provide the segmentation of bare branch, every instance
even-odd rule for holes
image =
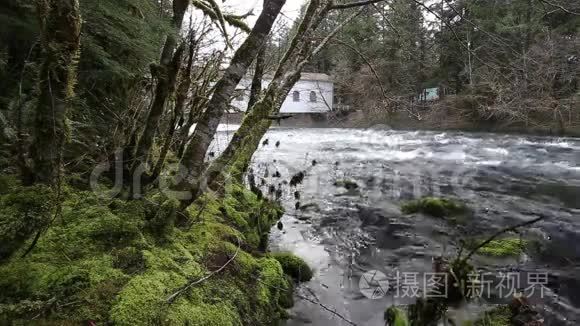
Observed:
[[[360,57],[366,64],[369,68],[373,74],[377,81],[377,83],[381,90],[383,97],[387,98],[387,94],[382,84],[382,82],[378,74],[378,73],[368,58],[360,51],[353,46],[343,41],[336,39],[331,41],[339,44],[348,48]]]
[[[580,13],[572,11],[566,8],[559,4],[546,0],[538,0],[541,2],[549,5],[565,12],[569,14],[580,16]]]
[[[387,0],[368,0],[366,1],[361,1],[348,3],[344,4],[340,4],[332,5],[329,10],[337,10],[353,8],[363,6],[375,4]]]
[[[462,261],[466,262],[479,250],[490,243],[495,239],[501,235],[508,232],[515,231],[520,228],[532,225],[538,222],[547,218],[547,216],[542,215],[532,220],[521,223],[501,230],[497,232],[486,240],[480,244],[467,255]]]

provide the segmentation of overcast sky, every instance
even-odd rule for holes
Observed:
[[[247,19],[250,26],[253,25],[258,15],[261,11],[263,3],[263,0],[226,0],[224,4],[223,4],[225,11],[233,13],[240,14],[247,13],[250,9],[254,8],[254,16]],[[282,18],[294,21],[298,17],[300,9],[305,0],[287,0],[283,8],[282,13]]]

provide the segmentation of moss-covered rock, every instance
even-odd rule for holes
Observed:
[[[48,322],[56,320],[77,323],[90,320],[100,324],[131,325],[165,324],[172,325],[271,325],[288,314],[283,310],[292,304],[292,284],[278,260],[258,253],[266,242],[269,230],[283,213],[280,207],[258,197],[242,186],[233,184],[228,186],[222,198],[205,194],[183,213],[176,214],[176,201],[159,194],[152,194],[139,201],[104,200],[89,192],[66,191],[62,203],[62,216],[49,227],[31,253],[24,260],[16,257],[24,250],[21,244],[13,249],[14,255],[0,266],[0,321],[27,320],[33,317]],[[9,212],[45,213],[44,206],[38,204],[48,200],[36,200],[42,193],[38,189],[26,188],[17,193],[13,191],[0,196],[0,201],[9,204],[0,208],[0,227],[15,218]],[[16,228],[0,228],[10,242],[18,238],[14,236]],[[171,295],[183,290],[174,300],[167,301]],[[202,279],[200,283],[187,287],[191,283]],[[37,198],[31,202],[25,198]]]
[[[426,197],[421,199],[408,202],[402,205],[402,212],[405,214],[411,214],[422,213],[431,216],[440,218],[447,217],[452,217],[464,214],[468,212],[467,207],[463,204],[450,199],[444,198]]]
[[[306,282],[311,280],[313,276],[312,270],[304,260],[291,253],[283,252],[277,253],[271,253],[270,256],[279,262],[283,269],[284,273],[288,275],[299,282]]]
[[[525,248],[528,244],[528,241],[520,238],[513,237],[511,238],[507,238],[497,239],[493,240],[484,246],[478,249],[477,253],[481,255],[493,257],[515,257],[519,256],[524,253]],[[469,246],[475,249],[481,242],[479,241],[473,241]]]

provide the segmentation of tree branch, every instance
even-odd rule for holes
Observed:
[[[462,261],[466,262],[478,251],[490,243],[498,237],[503,234],[508,232],[515,231],[520,228],[532,225],[538,222],[547,218],[547,216],[542,215],[532,220],[528,221],[509,227],[503,229],[497,232],[486,240],[480,244],[467,255]]]
[[[352,8],[369,5],[378,3],[387,0],[368,0],[364,1],[353,2],[349,3],[332,5],[329,9],[332,10],[339,10]]]
[[[539,1],[549,5],[565,12],[569,14],[580,16],[580,13],[572,11],[566,8],[559,4],[546,0],[539,0]]]

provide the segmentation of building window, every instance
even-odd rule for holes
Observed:
[[[294,91],[293,94],[293,101],[295,102],[299,102],[300,100],[300,92],[298,91]]]
[[[317,101],[317,95],[315,91],[311,91],[310,94],[310,102],[316,103]]]

